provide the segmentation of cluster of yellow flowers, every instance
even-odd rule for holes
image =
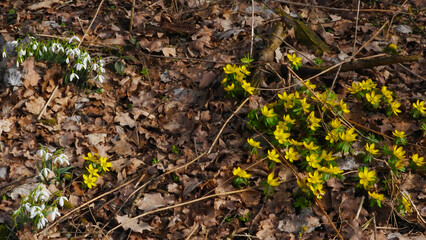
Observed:
[[[244,65],[239,66],[227,64],[223,69],[226,75],[225,77],[221,82],[224,86],[224,90],[231,93],[231,94],[234,93],[233,97],[236,93],[237,93],[242,90],[249,94],[253,94],[254,88],[250,86],[252,85],[246,81],[246,77],[250,75],[251,74]]]
[[[398,108],[401,106],[401,103],[394,99],[394,93],[386,88],[388,87],[383,85],[380,91],[376,88],[377,84],[374,83],[371,79],[367,79],[360,82],[353,82],[352,87],[348,88],[349,91],[356,96],[361,97],[365,96],[366,100],[372,105],[374,109],[377,109],[380,105],[381,100],[388,105],[388,114],[389,116],[393,114],[397,116],[402,111]]]
[[[84,184],[90,189],[97,186],[96,184],[98,177],[100,177],[99,173],[102,173],[101,174],[105,172],[110,171],[109,168],[113,165],[109,162],[107,162],[107,158],[105,157],[99,157],[98,153],[93,154],[89,152],[86,157],[82,158],[87,161],[86,168],[86,172],[87,173],[83,174]]]

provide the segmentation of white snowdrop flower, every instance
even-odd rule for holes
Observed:
[[[24,206],[26,211],[29,212],[31,211],[31,204],[27,202],[27,203],[24,204],[23,206]]]
[[[51,52],[55,52],[55,47],[57,47],[53,44],[49,49]]]
[[[80,71],[84,66],[84,65],[78,62],[79,63],[74,64],[76,65],[74,66],[77,71]]]
[[[15,47],[18,46],[18,42],[16,41],[13,41],[11,42]]]
[[[75,54],[73,49],[67,49],[66,54],[67,56],[68,54],[68,56],[73,58]]]
[[[6,53],[5,49],[3,49],[2,54],[2,58],[6,58],[7,57],[7,53]]]
[[[16,62],[16,67],[19,67],[19,61]]]
[[[104,60],[101,59],[99,62],[99,63],[101,67],[104,66]]]
[[[41,200],[46,201],[49,199],[49,193],[47,192],[43,189],[42,189],[38,191],[37,192],[35,196],[35,200],[37,201]],[[44,209],[44,203],[42,206],[42,209]]]
[[[21,211],[21,207],[18,208],[18,209],[13,212],[13,215],[15,215]]]
[[[62,215],[60,214],[57,207],[54,207],[51,213],[52,222],[53,221],[54,221],[57,215],[58,217]]]
[[[33,45],[32,44],[32,49],[35,50],[37,49],[38,45],[37,41],[36,43],[35,41]]]
[[[59,196],[57,200],[59,204],[59,206],[63,207],[64,203],[64,201],[68,201],[67,197],[61,196],[60,197]]]
[[[33,52],[29,52],[29,55],[30,57],[33,56]]]
[[[55,158],[53,162],[53,163],[60,162],[58,163],[63,164],[64,162],[68,164],[66,165],[69,165],[68,157],[64,154],[61,154]]]
[[[101,75],[97,75],[95,78],[95,80],[100,82],[101,84],[104,80],[104,77]]]
[[[79,76],[77,74],[73,73],[71,73],[70,77],[70,81],[71,81],[75,78],[79,79]]]
[[[47,178],[48,174],[52,171],[48,168],[43,168],[40,173],[40,176],[43,177]]]
[[[100,71],[103,73],[105,73],[105,69],[102,67],[101,66]]]
[[[59,45],[58,48],[58,52],[62,52],[60,51],[65,52],[64,48],[62,48],[64,47],[58,44]]]
[[[80,39],[76,36],[74,34],[74,36],[70,38],[69,43],[70,43],[74,40],[78,40],[76,41],[80,42]]]
[[[26,51],[21,48],[18,53],[18,57],[20,57],[25,56],[26,52]]]
[[[42,48],[44,52],[47,52],[48,50],[46,46],[44,45]]]
[[[69,64],[69,58],[67,58],[66,61],[67,64]]]
[[[46,225],[48,221],[44,216],[40,218],[37,224],[37,228],[40,229],[44,228],[45,224]]]
[[[97,70],[99,67],[100,66],[96,63],[95,62],[92,66],[92,68],[94,71],[98,71]]]
[[[41,158],[47,153],[44,149],[40,149],[37,151],[37,155]]]
[[[40,212],[41,214],[41,208],[38,206],[33,206],[30,211],[30,218],[32,218],[36,217]]]
[[[74,52],[77,57],[80,57],[81,53],[81,50],[77,48],[75,50],[74,48]]]
[[[41,57],[42,53],[41,50],[39,50],[39,54]]]

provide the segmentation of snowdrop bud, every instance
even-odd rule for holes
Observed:
[[[58,198],[58,202],[61,207],[64,205],[64,201],[68,201],[67,197],[62,196]]]

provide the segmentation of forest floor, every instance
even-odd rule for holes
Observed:
[[[0,194],[0,239],[310,239],[425,239],[426,218],[425,166],[415,167],[411,155],[425,156],[426,142],[421,118],[412,118],[413,102],[426,100],[425,39],[426,8],[424,1],[361,1],[358,9],[358,1],[298,1],[294,4],[284,1],[163,1],[75,0],[19,1],[5,0],[0,3],[1,34],[7,42],[30,35],[40,42],[59,39],[68,40],[74,34],[83,40],[81,46],[93,56],[100,56],[105,62],[104,82],[82,90],[71,84],[58,86],[64,70],[30,58],[20,65],[23,77],[21,86],[0,89]],[[289,63],[286,55],[295,53],[303,59],[303,67],[321,58],[324,66],[332,66],[350,57],[362,47],[354,59],[390,56],[382,50],[394,43],[399,55],[420,55],[418,60],[337,73],[322,74],[310,81],[318,87],[332,89],[351,111],[343,116],[367,137],[370,132],[383,139],[378,146],[394,149],[394,129],[407,133],[403,165],[399,172],[391,171],[385,155],[366,164],[361,161],[365,140],[353,143],[351,154],[337,154],[336,165],[345,172],[339,178],[330,178],[324,184],[325,194],[304,209],[295,207],[295,195],[299,189],[293,169],[301,175],[308,176],[304,167],[294,164],[289,168],[284,158],[273,170],[280,183],[268,197],[264,195],[262,182],[271,172],[265,157],[269,148],[264,140],[257,154],[251,154],[246,140],[270,133],[255,132],[248,125],[248,113],[276,100],[283,90],[294,93],[298,80],[284,68]],[[42,145],[52,152],[60,148],[69,157],[70,172],[60,184],[43,183],[50,192],[60,191],[68,200],[55,220],[50,219],[43,229],[35,229],[27,223],[16,229],[12,216],[23,198],[39,183],[40,157],[36,154]],[[268,46],[275,25],[282,20],[274,10],[279,6],[313,29],[332,50],[327,53],[316,53],[299,42],[292,27],[284,27],[287,45],[283,44],[275,50],[272,63],[258,62],[260,52]],[[238,64],[248,53],[254,60],[247,70],[261,69],[267,77],[259,84],[259,94],[249,95],[247,101],[229,96],[220,83],[225,76],[223,68],[228,64]],[[387,116],[384,107],[372,111],[348,92],[353,83],[371,78],[380,90],[385,85],[401,105],[399,115]],[[105,158],[111,163],[110,169],[98,178],[95,187],[88,189],[84,184],[86,157],[89,152]],[[374,169],[379,179],[372,189],[385,195],[380,206],[370,204],[369,193],[357,185],[358,169],[363,166]],[[247,185],[238,190],[233,183],[233,170],[240,167],[252,174]],[[40,120],[36,119],[53,92],[54,94]],[[402,205],[403,194],[410,194],[409,205]],[[313,137],[321,144],[326,142],[319,134]]]

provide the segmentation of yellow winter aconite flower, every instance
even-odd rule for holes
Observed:
[[[280,184],[278,180],[280,179],[276,178],[274,180],[274,173],[272,172],[268,175],[267,180],[267,184],[273,187],[278,186]]]
[[[402,203],[406,212],[409,213],[413,212],[412,211],[411,204],[409,200],[411,200],[411,198],[409,194],[405,193],[403,193],[402,196]]]
[[[295,124],[296,119],[295,121],[295,119],[291,119],[290,115],[283,115],[283,118],[284,122],[292,124]]]
[[[90,190],[93,186],[97,186],[96,185],[97,178],[91,174],[89,175],[84,174],[83,176],[84,182]]]
[[[379,150],[377,149],[375,149],[375,143],[370,144],[370,145],[367,143],[366,142],[365,148],[367,151],[373,155],[375,155],[379,153]]]
[[[377,94],[373,91],[368,93],[367,92],[366,97],[367,101],[371,103],[373,105],[378,104],[380,101],[381,95],[379,94]]]
[[[324,138],[327,140],[331,143],[337,142],[338,140],[338,136],[337,129],[334,129],[330,132],[328,132],[326,137]]]
[[[252,95],[254,90],[254,89],[255,88],[251,87],[251,84],[246,82],[244,79],[242,82],[242,88],[247,92]]]
[[[350,128],[345,131],[345,133],[339,133],[339,137],[344,141],[350,143],[348,142],[352,142],[356,140],[356,138],[357,134],[355,132],[354,134],[355,128]]]
[[[306,100],[308,99],[304,98],[299,102],[301,102],[303,111],[306,113],[309,113],[310,111],[309,109],[311,105],[305,101],[308,101]]]
[[[297,146],[301,146],[304,144],[301,142],[297,141],[293,139],[290,139],[289,141],[292,145]]]
[[[368,191],[369,196],[374,199],[379,201],[383,201],[384,199],[384,195],[382,194],[377,193]]]
[[[381,90],[382,94],[386,97],[389,102],[391,102],[393,100],[392,91],[388,90],[386,86],[383,86]]]
[[[402,104],[396,101],[392,102],[391,103],[391,109],[393,113],[397,116],[399,115],[397,114],[402,112],[401,111],[399,108],[401,105]]]
[[[397,50],[397,45],[396,45],[392,43],[391,44],[390,43],[388,47],[392,49]]]
[[[419,155],[417,154],[415,154],[411,156],[411,158],[416,165],[420,167],[424,165],[426,162],[424,161],[424,157],[419,157]]]
[[[344,172],[344,171],[340,169],[336,166],[332,166],[330,163],[329,167],[321,167],[317,170],[324,172],[324,173],[335,174],[340,174]]]
[[[227,78],[226,76],[221,82],[221,84],[222,84],[226,83],[228,79]]]
[[[399,138],[403,138],[407,137],[407,136],[404,131],[401,131],[395,130],[392,134],[397,137]]]
[[[109,162],[107,162],[107,158],[105,157],[101,157],[100,160],[100,164],[104,172],[110,171],[111,170],[107,169],[113,165]]]
[[[246,179],[251,177],[251,174],[249,174],[244,170],[243,170],[239,167],[233,170],[233,175],[239,177],[244,178]]]
[[[404,151],[402,147],[394,146],[393,150],[393,154],[399,159],[401,159],[405,158],[405,155],[406,151]]]
[[[337,129],[341,127],[342,125],[340,119],[337,118],[335,119],[331,122],[331,126],[335,129]]]
[[[358,173],[359,179],[360,177],[360,183],[365,187],[363,188],[367,188],[370,183],[371,182],[375,180],[375,178],[376,172],[374,170],[370,171],[369,172],[368,168],[364,168],[364,170]]]
[[[333,155],[332,157],[333,153],[332,151],[328,152],[326,150],[322,150],[322,152],[320,158],[325,160],[328,161],[332,161],[336,159],[338,157],[333,157]]]
[[[425,105],[424,107],[425,103],[424,101],[419,102],[421,101],[419,100],[418,99],[416,103],[413,103],[413,107],[419,111],[422,115],[425,115],[426,113],[426,109]]]
[[[272,109],[269,110],[267,106],[265,105],[262,109],[261,107],[261,112],[264,116],[268,118],[274,117],[277,115],[273,112],[275,111]]]
[[[347,109],[347,104],[342,101],[344,100],[340,100],[340,106],[344,114],[345,113],[349,113],[350,111],[351,110]]]
[[[301,57],[297,57],[296,54],[292,54],[294,55],[287,54],[287,58],[288,58],[292,65],[297,66],[301,64],[302,63],[302,59]]]
[[[235,73],[239,71],[238,69],[239,68],[235,66],[237,65],[232,65],[228,64],[224,67],[223,68],[223,69],[226,74],[230,74]]]
[[[298,160],[299,156],[299,153],[296,151],[295,151],[293,147],[291,147],[286,151],[285,158],[291,162]]]
[[[261,149],[262,147],[260,146],[260,142],[258,142],[252,139],[253,138],[248,138],[247,141],[249,145],[255,148],[257,148]]]
[[[98,154],[96,153],[92,155],[93,154],[89,153],[88,152],[87,157],[83,157],[83,159],[89,161],[93,162],[97,162],[98,160]]]
[[[395,164],[395,169],[401,171],[403,171],[405,166],[404,163],[403,159],[399,159]]]
[[[367,90],[368,91],[372,89],[376,88],[377,84],[373,83],[374,82],[370,79],[368,79],[363,81],[362,81],[360,85],[361,85],[363,90]]]
[[[320,147],[318,146],[317,146],[313,143],[315,142],[310,142],[309,144],[304,141],[303,144],[305,147],[306,148],[312,151],[314,151],[318,149]]]
[[[248,76],[249,74],[250,76],[251,72],[247,70],[247,68],[243,65],[239,67],[239,72],[240,72]]]
[[[268,150],[268,158],[272,161],[280,163],[281,162],[279,158],[279,156],[276,152],[275,149],[272,149],[272,151]]]
[[[310,122],[309,128],[314,131],[316,130],[316,128],[320,127],[319,123],[321,120],[320,118],[316,118],[315,115],[314,111],[313,111],[309,114],[308,119],[309,123]]]
[[[316,85],[311,83],[310,80],[306,81],[305,83],[308,88],[312,89],[312,90],[316,88]]]
[[[235,87],[234,83],[232,83],[232,84],[226,87],[224,87],[224,90],[228,92],[233,90]]]
[[[315,170],[314,174],[309,173],[308,175],[309,175],[308,179],[307,179],[309,183],[314,184],[320,184],[324,181],[321,178],[323,177],[322,174],[320,174],[318,170]]]
[[[308,156],[306,156],[306,161],[308,162],[309,166],[311,166],[313,168],[318,168],[322,167],[318,164],[321,162],[321,159],[320,159],[318,154],[314,153]]]
[[[290,100],[294,99],[294,93],[288,94],[288,93],[284,91],[282,94],[278,94],[278,97],[283,100],[288,101],[292,101]]]
[[[277,141],[281,144],[285,144],[283,143],[288,142],[288,138],[289,138],[291,134],[286,132],[281,128],[280,128],[276,127],[278,128],[274,131],[274,136],[276,140],[279,140]]]
[[[100,172],[98,171],[100,170],[93,168],[93,165],[91,163],[88,168],[87,166],[86,168],[90,175],[92,175],[96,177],[99,177],[99,174],[96,172]]]
[[[363,89],[362,85],[358,82],[352,82],[352,87],[349,87],[348,89],[351,94],[354,94],[363,90]]]
[[[313,186],[311,185],[309,185],[310,188],[314,195],[319,199],[323,198],[322,197],[325,193],[325,191],[323,189],[323,185],[321,184],[317,184]]]

